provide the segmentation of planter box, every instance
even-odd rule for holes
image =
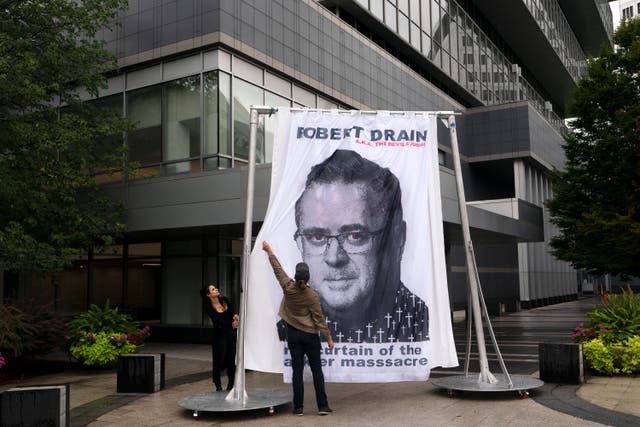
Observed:
[[[165,353],[158,354],[131,354],[120,356],[118,360],[117,369],[117,393],[154,393],[164,388],[165,384]]]
[[[68,427],[70,423],[70,411],[69,384],[54,385],[12,388],[0,394],[0,427],[44,426]]]
[[[539,343],[539,378],[545,382],[579,384],[584,383],[584,371],[583,362],[582,345],[578,343]]]

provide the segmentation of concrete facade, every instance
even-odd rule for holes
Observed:
[[[141,156],[143,166],[151,171],[150,177],[106,184],[105,192],[126,202],[128,232],[119,250],[114,251],[114,280],[113,287],[121,303],[144,317],[129,300],[137,285],[158,291],[151,311],[163,325],[181,327],[204,325],[197,290],[210,279],[219,282],[224,293],[239,297],[239,262],[246,195],[246,140],[249,104],[298,107],[420,111],[456,110],[463,113],[457,120],[472,232],[484,294],[492,313],[574,299],[578,293],[576,272],[549,254],[548,242],[554,231],[543,202],[553,194],[545,171],[563,167],[563,112],[572,90],[585,67],[585,56],[595,42],[610,43],[607,31],[611,17],[601,12],[604,1],[589,0],[585,9],[577,12],[570,1],[532,0],[493,2],[474,0],[446,1],[359,0],[355,1],[272,0],[268,1],[132,0],[117,29],[100,33],[122,67],[100,96],[110,97],[138,122],[142,142],[160,153],[154,161]],[[452,310],[466,307],[466,277],[448,131],[442,124],[438,130],[447,267]],[[270,143],[273,119],[264,120],[257,172],[253,230],[256,234],[267,208],[270,183]],[[142,262],[132,277],[135,245],[157,244],[158,251],[139,257],[157,268],[151,276]],[[99,302],[98,285],[87,275],[87,300]],[[131,133],[124,141],[132,146],[136,140]],[[495,12],[499,2],[509,13]],[[150,117],[157,101],[158,119]],[[193,97],[194,114],[186,104]],[[526,28],[530,37],[513,29]],[[585,35],[585,27],[598,29]]]

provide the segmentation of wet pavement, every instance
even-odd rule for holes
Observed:
[[[297,417],[291,414],[292,404],[276,407],[274,416],[269,416],[267,409],[238,412],[202,413],[196,421],[193,413],[178,406],[178,401],[194,394],[212,391],[210,349],[209,345],[174,344],[149,342],[140,351],[146,353],[166,353],[166,388],[154,394],[116,394],[116,375],[114,370],[98,371],[79,368],[60,373],[0,386],[0,391],[17,386],[70,383],[71,426],[247,425],[252,426],[344,425],[397,426],[411,425],[438,426],[480,426],[513,425],[541,426],[640,425],[640,376],[590,377],[581,386],[547,383],[542,387],[531,391],[530,398],[520,399],[515,392],[483,393],[465,392],[449,397],[446,390],[435,387],[431,382],[412,382],[356,384],[327,383],[327,394],[334,413],[323,417],[316,415],[312,383],[306,383],[305,416]],[[570,342],[570,332],[597,300],[593,298],[583,299],[491,318],[499,346],[510,374],[527,375],[538,379],[538,342]],[[246,390],[260,389],[289,390],[291,385],[283,384],[281,375],[246,371]],[[464,321],[454,322],[454,333],[461,363],[464,357],[466,337]],[[501,373],[488,335],[486,336],[491,372]],[[462,373],[462,368],[432,370],[432,377]],[[471,372],[477,371],[477,358],[474,345],[471,352]]]

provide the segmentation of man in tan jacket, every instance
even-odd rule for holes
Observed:
[[[279,311],[279,315],[286,324],[286,333],[289,350],[291,354],[293,371],[292,380],[294,399],[294,415],[303,415],[304,391],[303,376],[304,358],[306,354],[312,373],[319,415],[326,415],[332,411],[328,405],[321,365],[321,345],[318,333],[321,332],[325,337],[330,351],[335,345],[326,323],[320,304],[320,300],[315,290],[309,286],[308,281],[310,276],[308,265],[304,263],[297,263],[294,280],[290,278],[284,271],[268,242],[264,241],[261,248],[267,253],[275,275],[282,288],[284,294]]]

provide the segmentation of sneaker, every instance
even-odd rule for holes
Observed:
[[[296,408],[293,410],[293,414],[297,416],[302,416],[304,415],[302,406],[301,408]]]
[[[325,407],[319,408],[318,413],[318,415],[328,415],[328,414],[333,412],[331,408],[327,406]]]

